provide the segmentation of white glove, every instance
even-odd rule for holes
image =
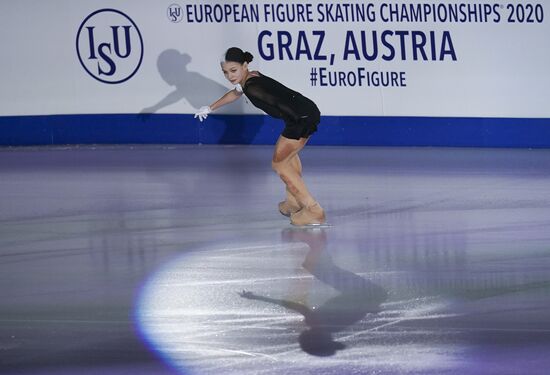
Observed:
[[[203,106],[195,113],[194,118],[196,118],[198,117],[201,122],[207,118],[208,114],[212,112],[210,107],[208,106]]]

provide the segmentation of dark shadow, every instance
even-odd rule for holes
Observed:
[[[165,82],[174,89],[154,105],[141,109],[139,117],[146,122],[152,113],[156,113],[163,108],[176,103],[184,99],[195,109],[211,104],[231,89],[196,72],[189,71],[187,65],[193,60],[189,54],[180,52],[174,49],[169,49],[162,52],[157,59],[157,67],[160,75]],[[220,137],[218,143],[225,144],[231,143],[236,144],[250,144],[258,131],[259,127],[250,124],[236,116],[234,120],[222,122],[223,129],[219,129]],[[223,112],[227,114],[244,114],[244,103],[242,99],[223,107]],[[219,122],[215,125],[220,126]],[[213,132],[218,133],[217,129]],[[220,75],[222,74],[220,67]]]
[[[335,265],[330,255],[326,250],[326,233],[324,229],[285,229],[282,233],[283,240],[290,242],[305,242],[310,248],[304,260],[302,266],[317,279],[338,291],[338,295],[328,300],[318,307],[309,307],[304,304],[292,301],[272,298],[255,294],[249,291],[240,292],[240,297],[276,304],[303,315],[308,328],[299,335],[299,343],[303,351],[316,356],[330,356],[345,348],[344,344],[334,340],[332,335],[364,319],[367,314],[381,312],[380,304],[387,299],[387,292],[380,286],[350,271],[341,268]]]

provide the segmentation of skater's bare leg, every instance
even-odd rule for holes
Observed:
[[[302,138],[299,140],[290,139],[280,136],[276,144],[272,162],[272,167],[284,182],[290,194],[294,196],[298,202],[302,207],[313,204],[315,201],[309,192],[302,178],[298,168],[298,162],[293,160],[300,150],[304,147],[307,142],[307,138]]]
[[[302,164],[298,153],[296,153],[290,160],[291,165],[301,178],[303,179],[302,174]],[[288,189],[286,189],[287,193],[287,199],[288,201],[297,203],[297,200]]]
[[[324,222],[324,212],[309,192],[301,176],[301,163],[299,158],[295,159],[294,158],[307,142],[308,138],[302,138],[299,140],[290,139],[280,136],[275,147],[272,163],[273,168],[284,182],[290,194],[295,197],[300,207],[304,208],[301,212],[299,225],[302,225],[301,221],[306,221],[304,224]]]
[[[297,212],[302,208],[295,197],[294,197],[287,187],[286,190],[286,196],[285,201],[279,203],[279,211],[285,216],[289,216],[293,213]],[[302,175],[302,166],[298,153],[290,159],[290,164],[301,177]]]
[[[302,176],[302,165],[301,160],[298,153],[297,153],[290,159],[291,164],[300,176]]]

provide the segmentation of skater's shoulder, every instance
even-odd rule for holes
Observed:
[[[251,85],[257,84],[261,82],[262,81],[261,78],[265,78],[266,77],[259,72],[260,71],[251,71],[248,76],[246,80],[243,85],[245,88]]]

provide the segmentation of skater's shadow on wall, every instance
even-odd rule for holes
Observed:
[[[149,116],[168,106],[176,103],[184,99],[196,110],[205,105],[209,105],[226,93],[229,89],[225,86],[196,72],[189,71],[187,67],[192,60],[190,54],[180,52],[174,49],[169,49],[162,52],[157,59],[157,68],[162,79],[170,86],[175,88],[158,102],[140,111],[140,116],[144,121],[148,120]],[[218,143],[224,144],[231,143],[248,144],[252,142],[260,126],[253,126],[245,121],[234,121],[230,124],[226,122],[216,122],[216,126],[223,126],[223,129],[214,129],[213,133],[220,134]],[[242,99],[223,107],[223,111],[227,114],[244,114],[244,104]]]
[[[387,299],[387,292],[380,286],[350,271],[341,268],[335,265],[329,253],[326,249],[326,232],[322,229],[287,229],[282,232],[283,241],[292,242],[304,242],[309,246],[309,250],[303,262],[302,266],[318,280],[338,291],[338,295],[327,300],[321,306],[310,307],[303,303],[280,299],[271,298],[246,291],[239,293],[243,298],[275,304],[303,315],[307,328],[298,336],[299,344],[303,351],[316,356],[330,356],[345,348],[344,344],[333,339],[333,335],[358,322],[365,318],[368,313],[375,314],[381,311],[380,305]]]

